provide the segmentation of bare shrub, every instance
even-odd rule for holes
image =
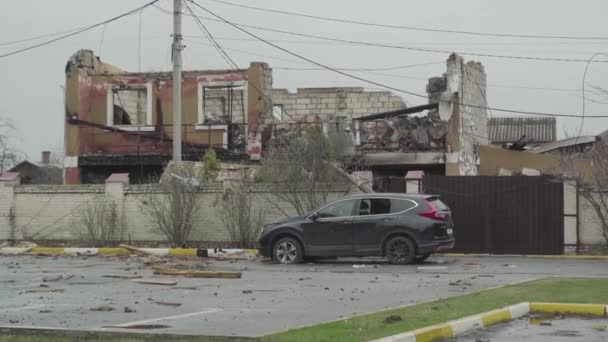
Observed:
[[[262,165],[259,176],[259,180],[276,184],[282,191],[273,192],[276,207],[278,202],[288,202],[299,215],[304,215],[327,201],[328,196],[331,190],[338,182],[343,180],[336,168],[336,155],[330,140],[326,137],[318,126],[310,126],[301,134],[295,134],[287,139],[282,143],[275,143],[270,149],[262,161]]]
[[[151,224],[154,230],[164,235],[167,240],[172,246],[179,247],[185,246],[189,240],[195,224],[195,219],[200,209],[200,197],[198,193],[200,181],[193,167],[185,165],[178,168],[170,166],[166,178],[162,180],[158,187],[151,187],[150,190],[141,201],[143,211],[149,216]]]
[[[14,147],[11,141],[13,137],[11,135],[15,130],[15,129],[11,122],[7,119],[0,118],[0,174],[7,171],[19,161],[20,155]]]
[[[595,214],[603,236],[608,247],[608,143],[602,139],[598,139],[595,143],[578,153],[568,154],[563,154],[561,158],[561,164],[562,172],[566,178],[576,181],[579,195],[583,197]]]
[[[219,202],[220,210],[219,209],[220,218],[229,235],[232,244],[238,248],[254,248],[255,246],[257,237],[264,223],[265,215],[265,210],[260,206],[254,206],[254,196],[251,190],[251,184],[245,181],[234,184],[227,188]]]
[[[113,239],[117,230],[118,222],[116,203],[103,195],[99,195],[86,205],[72,223],[72,231],[76,238],[90,246],[107,246]]]

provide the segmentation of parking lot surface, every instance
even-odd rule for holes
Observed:
[[[525,317],[514,321],[496,325],[484,330],[477,330],[462,336],[448,340],[451,342],[477,342],[481,341],[504,342],[519,341],[542,342],[546,341],[557,342],[577,341],[594,342],[603,342],[608,341],[608,320],[604,319],[589,319],[569,317],[567,318],[549,318],[545,320],[536,320],[531,323],[529,318]]]
[[[276,265],[264,260],[242,260],[212,261],[200,258],[189,262],[212,270],[234,270],[243,272],[242,279],[203,279],[153,276],[151,269],[132,257],[100,257],[2,256],[0,262],[0,325],[7,327],[44,327],[95,330],[141,331],[152,332],[203,335],[255,336],[437,299],[549,276],[581,276],[608,277],[608,260],[561,260],[514,257],[465,257],[459,258],[435,257],[421,265],[395,266],[378,259],[347,259],[300,265]],[[176,285],[159,285],[141,284],[127,278],[136,276],[176,281]]]

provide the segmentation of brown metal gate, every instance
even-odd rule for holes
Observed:
[[[562,254],[564,241],[563,202],[563,184],[549,177],[538,177],[516,176],[509,177],[479,176],[428,176],[424,178],[423,189],[424,193],[440,195],[442,200],[452,209],[455,226],[456,247],[454,252],[506,254]]]

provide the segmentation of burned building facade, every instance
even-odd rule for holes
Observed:
[[[145,182],[160,174],[165,163],[172,158],[172,87],[171,72],[138,73],[125,72],[114,66],[103,62],[89,50],[80,50],[72,56],[66,65],[65,170],[65,181],[69,184],[99,182],[113,173],[129,173],[132,183]],[[234,70],[187,71],[183,73],[182,96],[182,135],[184,160],[199,160],[208,148],[215,148],[222,159],[259,159],[261,151],[261,129],[272,108],[267,94],[271,94],[272,82],[271,71],[266,63],[252,63],[248,69]]]
[[[488,144],[486,88],[486,77],[483,66],[479,63],[473,62],[465,63],[461,57],[453,54],[446,61],[447,70],[442,76],[430,78],[427,85],[428,104],[419,106],[361,116],[354,121],[354,129],[358,164],[372,170],[375,182],[387,184],[393,178],[403,179],[408,171],[419,170],[427,174],[448,175],[476,175],[478,171],[478,146]],[[382,188],[387,186],[376,186]]]

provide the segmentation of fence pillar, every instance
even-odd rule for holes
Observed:
[[[115,205],[117,223],[115,234],[113,237],[114,240],[123,241],[125,238],[125,234],[127,226],[125,210],[124,186],[129,184],[129,173],[115,173],[110,175],[106,180],[105,189],[105,194],[106,198],[112,201]]]
[[[573,181],[563,182],[564,191],[563,199],[564,231],[564,254],[573,254],[578,252],[579,240],[578,213],[578,201],[577,184]]]
[[[420,171],[416,170],[418,171],[408,171],[405,177],[406,185],[406,193],[420,193],[420,192],[422,188],[422,182],[424,175],[424,171]]]
[[[17,237],[16,216],[16,212],[14,192],[14,187],[20,184],[20,177],[19,173],[9,172],[7,173],[0,174],[0,241],[5,240],[14,241]]]

